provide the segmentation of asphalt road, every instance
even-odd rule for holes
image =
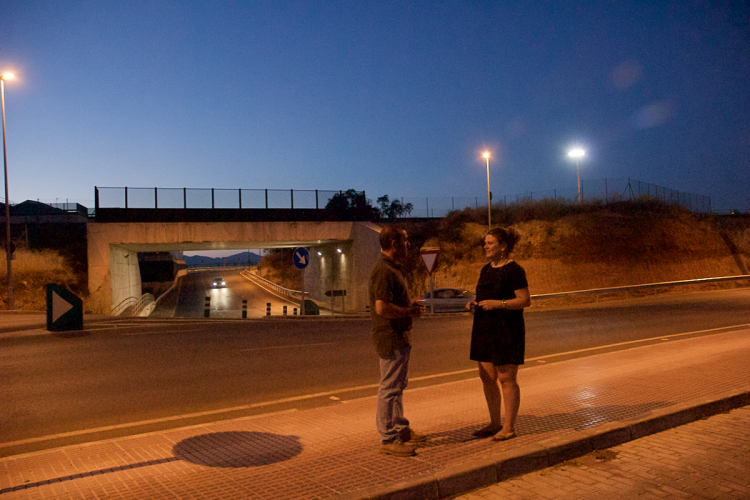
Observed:
[[[288,315],[293,315],[293,309],[300,306],[299,302],[287,299],[282,296],[270,292],[253,281],[241,275],[238,270],[214,269],[215,270],[190,272],[179,280],[179,286],[160,301],[159,306],[152,313],[150,318],[204,318],[205,298],[209,296],[210,318],[241,318],[243,300],[247,300],[247,318],[263,318],[266,314],[267,302],[272,304],[271,315],[282,315],[284,305],[288,306]],[[214,288],[211,283],[215,277],[222,277],[227,285],[223,288]]]
[[[346,400],[375,394],[378,380],[378,361],[370,340],[369,319],[328,319],[319,317],[304,319],[240,320],[173,320],[127,319],[87,324],[86,331],[65,336],[60,334],[0,339],[0,401],[0,456],[86,441],[286,409],[333,404],[332,397]],[[704,335],[750,323],[750,289],[662,296],[547,310],[527,310],[527,367],[594,353],[678,339],[685,335]],[[410,386],[441,383],[476,376],[475,364],[468,359],[471,315],[441,315],[415,321]]]

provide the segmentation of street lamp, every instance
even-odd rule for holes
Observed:
[[[12,273],[11,229],[8,192],[8,176],[7,163],[6,140],[5,111],[4,86],[6,80],[14,78],[13,73],[4,73],[0,78],[0,93],[2,104],[2,122],[3,142],[4,164],[5,196],[6,239],[6,252],[8,284],[8,310],[14,310],[14,305]]]
[[[490,183],[489,162],[490,154],[487,150],[482,154],[486,161],[487,177],[487,186],[488,208],[488,230],[492,229],[491,228],[491,200]]]
[[[575,148],[569,151],[568,156],[575,159],[576,163],[577,170],[578,192],[578,204],[580,205],[582,201],[581,196],[581,188],[580,177],[579,162],[580,158],[585,155],[585,150],[579,148]]]

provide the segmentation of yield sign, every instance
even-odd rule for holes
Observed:
[[[421,256],[426,266],[428,274],[430,275],[433,273],[437,266],[438,257],[439,253],[438,251],[428,251],[423,253],[422,251]]]
[[[83,330],[83,309],[81,299],[68,290],[57,285],[53,284],[46,284],[47,320],[47,330],[52,331],[58,331]]]

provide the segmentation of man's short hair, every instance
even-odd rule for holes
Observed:
[[[404,236],[405,230],[397,225],[386,225],[381,231],[379,237],[381,248],[382,250],[387,251],[392,247],[392,243],[400,241]]]

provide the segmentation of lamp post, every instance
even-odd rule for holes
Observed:
[[[0,98],[2,102],[2,122],[3,142],[4,164],[5,198],[6,237],[6,252],[7,268],[8,290],[8,310],[14,310],[14,305],[12,271],[11,230],[8,191],[8,176],[7,163],[6,140],[5,111],[4,86],[6,80],[14,78],[13,73],[4,73],[0,78]]]
[[[575,159],[576,163],[577,171],[578,193],[578,204],[580,205],[582,201],[581,196],[581,186],[580,177],[579,162],[580,158],[585,155],[585,150],[579,148],[575,148],[569,151],[568,156]]]
[[[488,230],[492,229],[491,228],[491,201],[490,182],[489,163],[490,153],[486,151],[482,154],[486,161],[487,181],[487,186],[488,208]]]

